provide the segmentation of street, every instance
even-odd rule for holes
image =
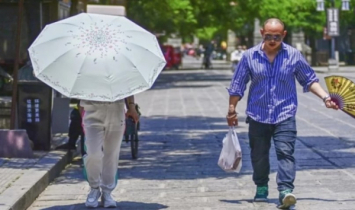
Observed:
[[[196,58],[192,56],[185,55],[182,59],[182,65],[179,67],[182,69],[192,69],[197,70],[201,68],[203,62],[203,58],[202,57],[198,57]],[[223,60],[211,60],[213,70],[214,69],[230,69],[231,67],[231,66],[230,62]]]
[[[239,120],[238,132],[243,152],[243,166],[240,174],[226,173],[219,168],[217,163],[223,139],[228,129],[225,118],[228,106],[228,95],[227,90],[232,74],[230,70],[220,70],[172,71],[162,72],[152,89],[138,95],[137,100],[142,112],[140,137],[139,160],[131,160],[130,145],[123,142],[120,158],[118,186],[112,195],[118,201],[118,209],[147,210],[169,209],[176,210],[207,210],[258,209],[262,210],[275,209],[278,202],[278,194],[275,181],[277,165],[275,152],[273,146],[271,152],[272,172],[269,183],[270,191],[268,203],[252,203],[255,191],[251,176],[252,172],[248,148],[247,127],[245,122],[246,97],[238,104]],[[355,205],[355,120],[342,112],[326,109],[320,99],[310,93],[304,93],[298,84],[299,107],[297,116],[298,140],[296,144],[297,174],[294,192],[298,199],[295,209],[300,210],[320,209],[325,210],[352,210]],[[73,161],[62,173],[37,199],[28,210],[85,209],[84,203],[90,187],[83,178],[81,161]],[[324,78],[327,74],[317,73],[325,89]],[[348,77],[354,73],[343,73]]]

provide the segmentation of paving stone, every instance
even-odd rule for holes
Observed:
[[[119,166],[119,183],[113,194],[121,209],[147,210],[151,209],[196,210],[215,210],[246,209],[267,210],[276,209],[278,195],[276,182],[277,161],[273,145],[270,151],[271,172],[270,177],[270,199],[268,203],[252,203],[255,189],[251,176],[252,171],[245,118],[246,99],[242,99],[238,105],[240,124],[237,129],[243,151],[243,167],[240,174],[226,173],[216,165],[222,145],[221,143],[228,130],[224,117],[228,106],[228,96],[226,88],[232,75],[229,71],[210,70],[208,71],[166,71],[160,76],[153,89],[137,95],[137,100],[140,105],[143,116],[141,120],[139,159],[134,161],[130,157],[130,145],[123,142]],[[299,139],[296,144],[297,173],[294,193],[299,199],[295,209],[300,210],[318,209],[327,210],[354,210],[355,198],[351,191],[354,187],[355,133],[353,119],[339,111],[327,110],[319,99],[309,93],[302,93],[302,88],[298,86],[299,107],[297,118],[298,135]],[[78,163],[70,166],[48,187],[32,205],[28,210],[47,209],[82,209],[89,188],[82,176],[82,165]],[[322,84],[325,88],[323,78],[327,74],[319,74]]]

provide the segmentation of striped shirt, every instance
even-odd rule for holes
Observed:
[[[228,90],[230,95],[243,97],[248,82],[251,81],[247,103],[247,107],[246,114],[255,121],[268,124],[276,124],[296,115],[298,105],[295,78],[303,88],[304,92],[308,92],[310,85],[314,82],[320,82],[314,71],[307,62],[301,53],[296,49],[282,42],[280,50],[272,63],[268,59],[262,48],[262,42],[260,44],[246,51],[238,65],[236,67],[234,75]]]

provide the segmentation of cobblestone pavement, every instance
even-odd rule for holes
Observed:
[[[25,170],[32,167],[46,154],[43,152],[38,152],[37,154],[36,152],[36,157],[32,159],[20,158],[10,158],[12,159],[4,158],[0,158],[0,195],[14,183],[20,177],[27,171]]]
[[[131,160],[129,144],[123,143],[119,170],[120,178],[119,185],[113,193],[118,202],[119,209],[152,210],[164,209],[183,210],[201,210],[258,209],[263,210],[276,209],[278,195],[275,182],[277,163],[273,147],[271,151],[272,173],[270,177],[270,203],[252,203],[255,190],[251,177],[252,170],[250,161],[244,111],[246,107],[246,99],[242,100],[237,108],[240,115],[240,125],[237,129],[243,150],[243,168],[240,174],[225,173],[216,165],[221,148],[221,142],[228,129],[224,118],[227,108],[228,95],[226,89],[231,79],[231,71],[210,70],[209,71],[169,71],[162,74],[153,89],[141,94],[137,98],[144,116],[141,121],[139,159],[135,161]],[[299,198],[295,209],[300,210],[320,209],[325,210],[346,210],[355,209],[355,129],[355,120],[340,111],[327,110],[319,99],[309,93],[303,94],[299,85],[299,108],[297,117],[298,139],[296,146],[297,169],[298,169],[294,193]],[[89,190],[87,183],[83,180],[81,167],[79,162],[71,165],[45,190],[29,209],[33,210],[76,209],[85,209],[83,203]],[[318,74],[323,84],[324,74]]]

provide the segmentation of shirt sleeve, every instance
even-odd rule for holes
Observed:
[[[309,92],[309,89],[311,85],[315,82],[319,82],[319,80],[316,75],[314,71],[305,59],[301,53],[299,53],[298,52],[297,57],[299,57],[296,67],[295,72],[295,76],[299,83],[303,88],[304,93],[305,92]]]
[[[236,65],[235,70],[233,78],[228,89],[228,91],[230,96],[239,96],[242,98],[246,89],[247,83],[249,82],[250,76],[250,72],[248,64],[246,55],[244,54],[237,66]]]

